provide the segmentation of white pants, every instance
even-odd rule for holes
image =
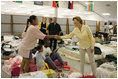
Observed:
[[[94,57],[94,51],[92,54],[91,49],[91,47],[90,47],[86,49],[84,49],[80,48],[80,70],[81,74],[84,74],[84,70],[85,56],[86,51],[87,52],[90,62],[92,71],[94,76],[96,75],[96,67]]]

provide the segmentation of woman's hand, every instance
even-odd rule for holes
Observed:
[[[60,36],[56,35],[53,37],[56,39],[61,39]]]
[[[94,51],[94,49],[91,49],[91,53],[95,52]]]

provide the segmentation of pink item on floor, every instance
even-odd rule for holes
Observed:
[[[19,76],[20,72],[20,67],[13,67],[12,70],[11,74],[13,75],[11,76]]]
[[[37,71],[37,67],[35,63],[35,59],[32,59],[30,63],[30,72],[32,72]]]

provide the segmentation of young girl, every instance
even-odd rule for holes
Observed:
[[[38,45],[37,47],[38,53],[36,55],[36,60],[37,70],[41,70],[40,71],[42,70],[44,66],[42,62],[43,60],[44,62],[45,57],[43,55],[43,49],[42,45]]]
[[[23,58],[21,65],[21,73],[24,72],[24,73],[29,72],[29,67],[30,61],[32,58],[32,52],[31,51],[35,46],[37,39],[42,39],[43,40],[45,38],[54,38],[54,36],[52,35],[48,36],[50,35],[46,35],[41,32],[37,27],[36,25],[38,24],[38,20],[36,16],[34,15],[32,15],[32,17],[31,15],[27,21],[27,25],[24,32],[23,31],[22,38],[23,36],[21,43],[20,48],[19,46],[18,54],[22,56]]]
[[[45,57],[45,62],[49,64],[52,68],[58,70],[56,71],[60,71],[62,70],[58,68],[54,62],[56,59],[61,63],[62,67],[64,66],[63,60],[62,60],[61,56],[57,53],[57,49],[56,49],[53,51],[51,51],[50,46],[50,40],[49,39],[45,39],[43,49],[44,54],[43,52],[43,54]]]

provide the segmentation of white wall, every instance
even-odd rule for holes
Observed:
[[[15,16],[17,15],[13,16],[13,23],[26,23],[28,18],[30,17],[28,16]],[[58,18],[57,21],[57,23],[59,23],[64,34],[66,34],[66,27],[67,19],[65,18]],[[26,26],[27,25],[23,25],[19,24],[21,25],[15,24],[13,24],[13,29],[14,33],[21,32],[22,33],[24,29]],[[10,34],[11,27],[10,24],[1,24],[1,30],[2,34],[5,33],[9,33]],[[10,15],[1,15],[1,22],[4,23],[10,23]],[[73,23],[72,18],[69,18],[69,23],[70,27],[69,25],[69,31],[72,32],[75,27]],[[85,24],[88,25],[96,25],[96,21],[91,21],[85,20]],[[96,27],[90,27],[90,28],[94,34],[95,30],[96,32]],[[41,22],[42,21],[42,17],[38,17],[38,22]],[[47,22],[49,22],[48,19],[47,17]],[[65,24],[63,26],[60,24]]]
[[[13,18],[13,23],[26,23],[28,18],[30,17],[28,16],[18,16],[14,15]],[[24,32],[23,31],[26,26],[27,25],[22,24],[24,25],[19,24],[21,25],[15,24],[13,24],[13,29],[14,33],[20,32]],[[5,32],[5,34],[8,33],[10,34],[11,27],[10,24],[1,24],[1,28],[2,36]],[[10,23],[10,15],[1,15],[1,23]],[[66,25],[66,19],[64,18],[58,18],[57,21],[57,23],[61,24],[65,24]],[[61,27],[61,28],[64,33],[65,35],[66,33],[66,26],[62,26]],[[39,23],[42,22],[42,17],[38,17],[38,21]],[[49,22],[48,19],[47,17],[47,22]]]
[[[89,25],[92,32],[93,33],[97,32],[96,31],[96,21],[89,20],[85,20],[85,25]]]
[[[104,23],[106,22],[102,21],[100,23],[100,31],[103,32],[104,32]]]
[[[11,28],[10,30],[10,24],[1,24],[1,32],[4,33],[5,32],[10,33]],[[1,18],[1,23],[10,23],[10,16],[4,15],[2,15]]]

